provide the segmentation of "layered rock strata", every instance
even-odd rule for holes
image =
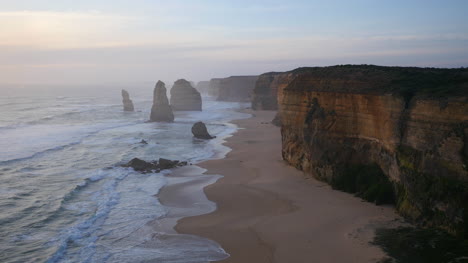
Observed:
[[[202,101],[200,93],[194,88],[192,86],[189,82],[184,79],[178,79],[174,84],[170,91],[171,95],[170,101],[172,109],[175,111],[202,111]]]
[[[357,189],[366,183],[355,178],[377,178],[383,174],[392,183],[394,196],[397,210],[406,217],[427,226],[441,227],[454,234],[466,237],[468,233],[468,124],[468,69],[428,69],[368,66],[336,66],[321,68],[301,68],[284,74],[293,76],[288,85],[278,86],[279,117],[282,123],[282,154],[284,159],[293,166],[335,186],[348,189]],[[360,194],[377,196],[382,189],[375,185],[371,185]]]
[[[134,106],[132,100],[130,98],[129,93],[125,90],[124,89],[121,91],[123,106],[123,110],[126,111],[134,111]]]
[[[174,115],[171,107],[168,100],[167,95],[167,91],[164,82],[158,81],[154,89],[153,96],[153,103],[150,117],[150,121],[157,122],[174,122]]]

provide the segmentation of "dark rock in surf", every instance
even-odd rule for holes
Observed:
[[[215,136],[211,136],[208,132],[206,126],[203,122],[198,122],[194,124],[192,128],[192,133],[194,136],[195,137],[201,139],[211,139],[216,138]]]
[[[134,158],[126,164],[123,164],[122,167],[130,167],[134,169],[136,171],[144,173],[155,172],[160,172],[161,170],[170,169],[187,165],[188,164],[186,161],[182,162],[178,160],[170,160],[162,158],[159,159],[159,161],[153,161],[149,162],[142,160],[138,158]]]
[[[150,117],[150,121],[155,122],[174,122],[174,115],[171,107],[168,100],[165,85],[162,81],[158,81],[154,89],[153,98],[153,103]]]
[[[179,162],[178,160],[170,160],[162,158],[160,158],[159,161],[159,167],[162,169],[169,169],[174,168],[178,166]]]
[[[132,100],[130,98],[129,93],[125,90],[123,89],[121,92],[123,100],[122,99],[123,105],[124,112],[125,111],[134,111],[134,106]]]
[[[130,167],[134,169],[135,171],[146,172],[155,170],[159,169],[159,165],[158,167],[157,163],[147,162],[138,158],[134,158],[126,164],[121,166],[126,167]]]

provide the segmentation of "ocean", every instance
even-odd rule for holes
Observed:
[[[6,263],[21,262],[205,262],[226,258],[228,254],[215,242],[201,237],[179,234],[170,229],[154,228],[158,221],[163,219],[175,208],[163,206],[156,196],[161,188],[168,184],[191,180],[190,177],[172,178],[170,169],[155,173],[142,174],[119,166],[135,157],[146,160],[155,160],[161,157],[193,163],[194,179],[204,171],[194,165],[205,160],[223,157],[230,150],[222,144],[224,139],[233,134],[238,128],[229,121],[249,117],[235,110],[249,106],[244,103],[220,102],[204,97],[202,112],[175,112],[176,119],[174,123],[148,123],[152,100],[152,86],[142,89],[127,88],[135,106],[135,112],[124,112],[121,101],[120,88],[29,89],[2,91],[3,95],[0,100],[0,261]],[[209,141],[194,139],[191,133],[191,126],[198,121],[205,122],[211,134],[218,137]],[[194,208],[187,209],[187,215],[204,213],[214,210],[216,205],[202,197]],[[220,176],[214,176],[207,180],[213,184]],[[195,190],[203,196],[202,186]],[[140,140],[146,140],[149,144],[141,144]]]

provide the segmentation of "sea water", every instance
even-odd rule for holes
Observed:
[[[226,137],[235,132],[236,127],[228,122],[248,116],[234,110],[248,106],[241,103],[218,102],[204,97],[202,112],[175,112],[175,123],[148,123],[152,100],[152,87],[136,90],[128,89],[135,106],[135,112],[123,112],[119,89],[90,89],[86,90],[46,89],[3,92],[6,96],[0,97],[0,262],[9,262],[206,262],[225,258],[227,255],[219,245],[213,241],[196,236],[160,233],[154,231],[149,223],[164,219],[170,209],[159,202],[157,194],[168,182],[169,171],[143,174],[118,166],[136,157],[146,160],[155,160],[161,157],[196,163],[219,156],[225,150],[221,144]],[[211,134],[218,137],[209,141],[193,139],[190,127],[197,121],[205,122]],[[143,139],[149,144],[141,144]]]

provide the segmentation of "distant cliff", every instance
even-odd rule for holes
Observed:
[[[366,199],[378,203],[395,201],[398,212],[409,218],[428,226],[438,226],[458,235],[468,237],[468,69],[433,69],[363,66],[337,66],[317,68],[303,68],[280,74],[261,75],[256,89],[264,88],[263,97],[256,96],[255,108],[263,108],[267,105],[274,105],[274,101],[269,94],[278,89],[279,114],[282,121],[282,156],[288,163],[329,183],[335,188],[353,192]],[[271,83],[282,78],[281,85]]]
[[[210,85],[210,81],[199,81],[196,85],[195,87],[197,91],[203,95],[209,95]]]
[[[217,100],[222,101],[250,101],[252,97],[253,90],[255,86],[258,76],[231,76],[231,77],[220,79],[218,89],[218,95]]]

